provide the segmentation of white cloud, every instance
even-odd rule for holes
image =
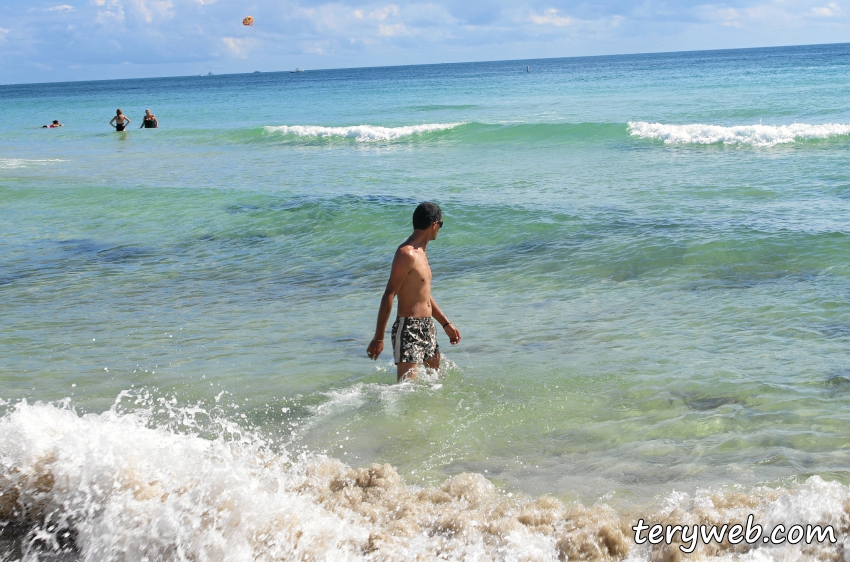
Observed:
[[[297,47],[299,54],[307,54],[319,56],[325,56],[334,50],[334,45],[332,41],[325,40],[315,41],[305,40],[307,41],[300,41]],[[296,67],[300,65],[292,65]]]
[[[52,7],[46,8],[46,11],[53,12],[66,12],[75,11],[75,7],[65,4],[61,5],[57,5]]]
[[[342,6],[334,4],[325,4],[317,7],[307,8],[296,7],[291,13],[291,17],[298,19],[305,19],[311,22],[316,29],[320,31],[334,30],[339,29],[341,25],[341,21],[348,19],[349,14],[347,10],[343,11]]]
[[[810,15],[817,17],[826,17],[828,18],[837,16],[841,11],[841,9],[839,5],[831,1],[828,5],[820,7],[815,7],[811,10]]]
[[[743,16],[739,10],[732,8],[723,8],[715,11],[716,19],[720,19],[721,25],[728,27],[741,27],[741,21]]]
[[[231,55],[231,56],[244,59],[247,58],[248,50],[247,40],[233,37],[223,37],[221,40]]]
[[[379,9],[373,10],[369,15],[370,19],[375,19],[381,21],[385,19],[391,15],[398,15],[399,11],[398,6],[392,4],[383,7]]]
[[[104,9],[97,11],[96,21],[101,24],[113,25],[127,21],[129,22],[146,24],[166,22],[175,16],[173,0],[92,0],[93,4]]]
[[[363,10],[357,9],[352,12],[352,16],[358,19],[362,19],[364,18],[364,14]]]
[[[528,19],[536,25],[545,25],[561,27],[568,26],[574,24],[575,20],[572,18],[559,15],[558,9],[550,8],[543,12],[543,14],[531,14]]]
[[[100,7],[107,8],[102,10],[97,10],[94,20],[97,24],[108,26],[112,26],[124,23],[125,17],[122,3],[118,0],[93,0],[94,5]]]
[[[120,8],[116,10],[108,10],[98,11],[95,20],[98,24],[105,25],[116,25],[124,22],[125,18],[123,9]]]
[[[147,23],[151,23],[155,20],[160,21],[169,19],[174,16],[172,11],[173,3],[169,0],[130,0],[131,3],[141,15],[143,20]]]
[[[807,10],[807,6],[785,0],[772,0],[768,2],[751,4],[735,8],[708,4],[695,7],[694,13],[706,21],[718,23],[723,27],[732,28],[763,29],[767,27],[778,29],[800,29],[806,26],[806,20],[810,18],[836,18],[841,15],[842,11],[840,6],[834,1],[822,6],[815,6]],[[813,37],[811,43],[822,42]]]
[[[383,36],[387,36],[410,35],[410,32],[408,31],[403,23],[392,25],[385,25],[383,24],[379,25],[379,33]]]

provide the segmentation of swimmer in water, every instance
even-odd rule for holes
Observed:
[[[397,379],[400,383],[405,378],[415,379],[417,365],[422,364],[431,369],[438,369],[440,364],[440,352],[436,337],[435,319],[441,324],[452,346],[460,342],[461,334],[440,309],[431,294],[431,283],[432,275],[426,253],[426,244],[436,239],[443,225],[441,210],[435,203],[425,202],[417,207],[413,215],[413,233],[396,251],[392,264],[389,280],[380,304],[375,335],[366,349],[369,359],[377,360],[382,351],[386,327],[393,305],[394,298],[398,297],[397,319],[391,329],[394,361],[397,366]]]
[[[114,116],[109,124],[115,128],[115,130],[120,132],[125,130],[126,126],[130,123],[130,119],[124,116],[121,109],[117,109],[115,118]]]
[[[156,116],[151,113],[149,109],[146,109],[142,124],[139,128],[158,128],[158,122]]]
[[[57,120],[53,120],[53,122],[49,125],[45,125],[41,127],[43,128],[56,128],[64,126]]]

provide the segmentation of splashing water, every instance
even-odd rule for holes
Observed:
[[[461,473],[432,488],[409,487],[390,464],[353,468],[327,456],[302,454],[294,458],[259,436],[200,408],[171,408],[168,423],[153,423],[151,397],[135,396],[148,406],[124,413],[118,404],[101,415],[78,415],[69,404],[15,404],[0,420],[0,522],[14,521],[24,530],[17,539],[17,553],[7,545],[6,559],[36,560],[41,553],[59,551],[79,560],[304,560],[327,559],[401,560],[433,559],[462,560],[653,559],[674,555],[679,544],[635,547],[629,528],[635,516],[604,505],[566,505],[554,497],[518,497],[500,492],[481,474]],[[660,508],[647,508],[648,520],[686,524],[720,524],[745,519],[747,513],[756,513],[762,524],[797,523],[833,524],[843,534],[850,525],[843,508],[850,499],[849,488],[814,477],[796,490],[758,489],[751,492],[672,494]],[[825,544],[808,548],[810,559],[830,559],[845,546]],[[748,550],[727,544],[704,547],[699,552],[723,556]],[[220,433],[210,440],[198,436],[200,418],[211,420]],[[781,559],[800,549],[754,546],[747,547]],[[181,425],[189,430],[178,433],[174,425]]]
[[[428,124],[394,127],[387,127],[367,125],[363,125],[344,127],[332,127],[303,125],[281,126],[266,126],[265,130],[270,133],[277,133],[285,135],[294,135],[300,137],[331,137],[352,138],[359,142],[389,141],[420,134],[451,129],[464,124],[459,122],[458,123],[434,124]]]
[[[850,134],[850,124],[831,124],[813,125],[798,123],[780,126],[764,125],[724,126],[700,124],[680,125],[670,125],[658,123],[636,122],[628,122],[628,129],[632,136],[651,139],[662,140],[668,144],[737,144],[759,146],[770,146],[795,142],[801,140],[826,139]]]

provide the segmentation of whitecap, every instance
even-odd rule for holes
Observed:
[[[32,166],[41,166],[53,163],[67,161],[60,159],[18,159],[0,158],[0,169],[9,169],[24,168]]]
[[[436,391],[442,388],[441,380],[445,375],[445,369],[457,369],[456,365],[444,355],[442,369],[429,369],[422,366],[418,366],[415,380],[407,379],[397,384],[367,383],[358,382],[348,387],[333,389],[321,393],[327,400],[320,404],[307,407],[313,415],[303,422],[302,431],[312,426],[321,418],[331,417],[357,410],[365,406],[380,406],[389,416],[400,415],[400,398],[419,391]],[[389,366],[395,371],[394,365],[390,362]],[[389,368],[385,372],[391,372]]]
[[[627,123],[630,135],[642,138],[661,140],[668,144],[736,144],[758,146],[770,146],[795,142],[801,140],[823,139],[850,134],[850,124],[822,124],[818,125],[798,123],[787,125],[765,125],[759,124],[735,126],[725,126],[700,124],[675,125],[640,121]]]
[[[846,553],[848,524],[845,511],[850,499],[850,487],[816,477],[791,488],[672,493],[659,507],[617,511],[603,504],[587,507],[546,496],[536,498],[502,493],[481,474],[461,473],[432,488],[407,485],[390,464],[354,468],[327,456],[307,454],[294,458],[246,430],[235,440],[231,430],[209,439],[151,423],[148,411],[78,415],[67,402],[57,405],[17,403],[0,420],[0,525],[12,520],[29,526],[29,535],[20,538],[26,560],[38,560],[37,543],[61,548],[60,536],[72,541],[68,559],[106,560],[365,560],[377,561],[434,560],[540,560],[577,559],[642,561],[681,558],[677,545],[635,545],[631,528],[636,518],[685,525],[743,522],[750,513],[767,529],[775,525],[833,525],[839,541],[808,545],[721,544],[699,545],[695,557],[729,560],[834,560]]]
[[[456,560],[557,560],[560,554],[625,554],[628,542],[614,511],[606,507],[568,506],[552,498],[508,498],[482,475],[466,473],[454,476],[437,487],[421,488],[405,484],[391,464],[352,468],[335,459],[319,455],[288,456],[284,450],[273,450],[260,439],[219,437],[210,439],[149,425],[147,414],[122,413],[114,409],[99,415],[79,415],[67,406],[20,403],[0,419],[0,524],[13,520],[28,524],[32,530],[22,541],[26,550],[38,543],[61,545],[60,537],[72,537],[71,556],[84,560],[393,560],[441,559]],[[30,551],[25,559],[37,559],[37,552]]]
[[[308,137],[318,138],[327,137],[352,138],[359,142],[389,141],[420,134],[452,129],[465,123],[449,123],[424,124],[394,127],[386,127],[370,125],[363,125],[339,127],[330,127],[311,125],[296,125],[266,126],[265,130],[269,133],[276,133],[301,137]]]

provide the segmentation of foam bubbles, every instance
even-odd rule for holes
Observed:
[[[643,138],[661,140],[668,144],[736,144],[758,146],[772,146],[778,144],[792,143],[801,140],[823,139],[850,134],[850,124],[830,124],[814,125],[797,123],[790,125],[775,126],[771,125],[748,125],[727,127],[715,125],[696,124],[682,125],[670,125],[658,123],[638,122],[628,122],[628,128],[631,135]]]
[[[46,550],[65,550],[68,560],[195,560],[199,561],[346,560],[400,561],[411,560],[668,560],[680,559],[676,545],[634,546],[630,529],[636,513],[652,522],[679,524],[720,524],[743,520],[751,512],[761,524],[832,524],[841,539],[838,544],[769,546],[713,545],[698,550],[699,555],[727,559],[744,554],[750,560],[833,560],[847,548],[849,487],[815,477],[793,490],[763,488],[747,492],[673,493],[654,510],[650,506],[624,513],[603,505],[565,504],[554,497],[515,497],[501,492],[481,474],[465,473],[453,476],[437,487],[410,487],[389,463],[353,468],[331,457],[304,454],[296,457],[226,420],[213,420],[223,431],[209,439],[152,422],[151,410],[121,413],[117,407],[98,415],[77,415],[67,401],[58,405],[17,403],[0,420],[0,524],[15,520],[26,531],[18,539],[23,555],[0,552],[0,558],[35,560]],[[202,410],[194,405],[187,417]]]
[[[60,159],[18,159],[0,158],[0,169],[12,169],[25,168],[33,166],[42,166],[51,164],[52,163],[67,161]]]
[[[364,125],[341,127],[330,127],[306,125],[265,126],[265,130],[269,133],[278,133],[284,135],[293,135],[299,137],[309,137],[320,138],[327,137],[352,138],[359,142],[391,141],[414,135],[451,129],[463,124],[459,123],[433,124],[425,124],[395,127],[385,127],[369,125]]]
[[[608,507],[566,506],[555,498],[509,499],[480,474],[460,474],[433,488],[409,487],[390,464],[352,468],[333,458],[305,455],[292,459],[254,439],[207,439],[149,426],[147,414],[119,414],[114,410],[98,415],[78,415],[66,406],[18,403],[0,421],[0,521],[19,520],[31,526],[23,545],[33,560],[38,553],[34,545],[60,545],[59,536],[74,537],[68,553],[83,560],[310,560],[331,559],[408,560],[440,558],[450,560],[556,560],[561,553],[592,552],[606,556],[625,554],[628,547],[623,521]]]
[[[728,542],[698,545],[691,557],[698,559],[712,559],[728,561],[822,561],[839,559],[850,545],[850,521],[847,516],[847,507],[850,503],[850,487],[815,476],[793,489],[761,487],[747,491],[729,490],[722,492],[703,489],[692,495],[681,493],[671,493],[660,510],[648,518],[647,524],[682,525],[746,525],[747,517],[752,513],[754,524],[761,525],[767,534],[777,525],[782,524],[786,530],[795,525],[832,526],[837,540],[835,544],[829,542],[766,544],[762,540],[750,545],[744,542],[735,545]],[[630,558],[634,560],[669,560],[686,559],[679,550],[680,542],[674,544],[637,547],[632,550]]]

